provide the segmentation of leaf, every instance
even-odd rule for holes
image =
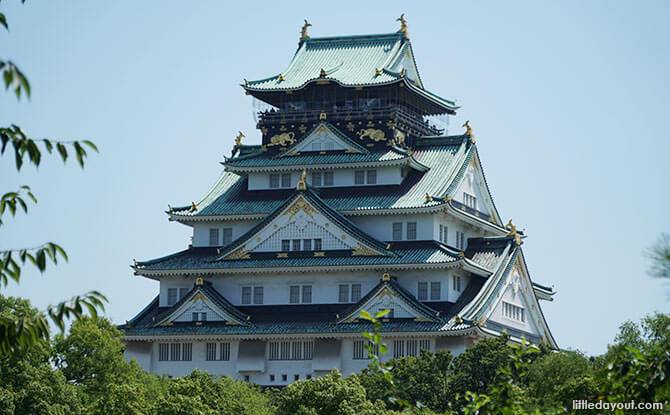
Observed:
[[[0,13],[0,25],[4,26],[6,30],[9,30],[8,24],[6,18],[6,16],[2,13]]]

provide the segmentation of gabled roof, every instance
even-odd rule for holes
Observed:
[[[223,248],[217,260],[243,259],[250,258],[249,253],[255,245],[263,242],[260,233],[269,227],[273,221],[288,216],[288,221],[300,212],[304,212],[311,217],[315,215],[322,215],[331,223],[349,235],[357,248],[353,248],[351,255],[358,256],[398,256],[391,251],[387,249],[385,244],[371,237],[361,230],[349,220],[331,208],[308,187],[303,190],[297,190],[283,205],[278,208],[257,225],[228,246]],[[346,235],[342,235],[343,240]]]
[[[439,312],[421,303],[410,293],[397,283],[397,279],[385,273],[379,283],[355,304],[341,314],[336,323],[349,323],[356,322],[360,316],[361,312],[371,306],[374,300],[386,295],[393,298],[394,303],[398,302],[417,313],[416,321],[430,321],[435,322],[442,321]]]
[[[198,279],[191,290],[176,303],[171,307],[155,317],[155,326],[172,325],[172,320],[184,311],[185,307],[190,303],[196,300],[201,296],[210,301],[217,309],[219,313],[230,318],[226,324],[250,325],[248,320],[249,316],[237,309],[215,289],[212,286],[210,282],[204,281]]]
[[[365,86],[386,84],[399,79],[405,54],[411,47],[410,42],[403,33],[312,38],[302,39],[296,52],[286,70],[271,77],[246,83],[245,88],[249,90],[285,90],[298,89],[310,82],[325,79],[335,81],[344,86]],[[411,71],[418,73],[412,61],[413,68],[407,68],[407,72]],[[323,77],[321,70],[326,71]]]
[[[398,269],[410,266],[414,269],[419,268],[443,268],[456,267],[460,264],[471,267],[472,271],[487,275],[483,268],[475,269],[467,258],[461,258],[456,251],[434,241],[416,241],[412,242],[390,243],[390,250],[396,255],[388,256],[371,256],[351,255],[351,251],[326,251],[324,256],[316,256],[311,252],[289,252],[286,258],[277,258],[277,254],[263,255],[255,255],[247,259],[216,261],[220,256],[214,247],[191,248],[168,256],[147,261],[139,261],[133,267],[136,274],[148,276],[171,275],[202,275],[210,273],[270,272],[292,272],[299,270],[316,272],[323,269],[352,269],[356,268],[369,269]]]
[[[246,81],[243,87],[249,92],[290,91],[299,90],[312,83],[334,82],[344,87],[355,87],[378,86],[393,84],[401,84],[414,93],[451,113],[458,108],[453,101],[447,100],[425,90],[420,78],[409,39],[402,33],[312,38],[301,39],[298,49],[287,69],[283,72],[267,78],[253,81]]]
[[[445,202],[438,201],[426,202],[426,193],[437,196],[446,194],[454,181],[460,180],[464,168],[473,156],[474,145],[468,136],[422,138],[416,145],[412,157],[430,169],[424,172],[414,171],[410,172],[400,185],[391,186],[322,188],[314,191],[333,209],[348,214],[353,214],[387,210],[430,208],[441,209]],[[267,190],[247,191],[247,179],[230,172],[224,172],[210,191],[196,202],[197,209],[193,209],[191,205],[173,208],[169,213],[173,220],[209,220],[209,218],[245,215],[266,215],[280,207],[291,194],[286,190]],[[363,155],[355,154],[327,155],[323,158],[334,157],[326,163],[339,163],[337,157],[358,157]],[[302,156],[283,157],[275,161],[290,159],[303,161]]]
[[[330,133],[333,138],[338,141],[346,148],[345,153],[352,153],[369,154],[370,152],[364,147],[350,138],[330,123],[323,120],[308,132],[293,145],[277,156],[279,157],[294,156],[299,152],[306,152],[303,148],[305,143],[321,133]]]

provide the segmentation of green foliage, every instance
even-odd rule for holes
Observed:
[[[670,279],[670,234],[662,232],[658,239],[651,248],[648,249],[647,255],[651,262],[649,270],[649,274],[653,277],[658,278]]]
[[[338,371],[333,371],[325,376],[309,380],[296,382],[286,387],[278,398],[277,402],[276,415],[330,415],[379,414],[388,413],[382,402],[372,403],[366,399],[366,392],[356,376],[342,378]]]
[[[78,164],[83,168],[88,148],[97,151],[96,145],[87,140],[75,141],[54,141],[46,138],[40,139],[31,139],[18,125],[12,124],[8,127],[0,127],[0,157],[12,146],[16,170],[21,171],[25,159],[35,166],[40,166],[43,151],[51,155],[55,149],[65,164],[69,156],[68,148],[72,148]],[[49,327],[45,313],[38,313],[28,316],[18,313],[6,313],[0,317],[0,357],[26,349],[49,337]],[[48,260],[56,265],[59,257],[67,261],[67,255],[62,247],[51,241],[33,248],[20,248],[0,251],[0,288],[5,287],[10,279],[19,282],[23,266],[29,263],[33,265],[41,272],[45,272]],[[88,315],[96,316],[98,310],[104,310],[103,303],[107,301],[103,295],[95,290],[48,307],[46,313],[51,321],[63,332],[67,318],[78,319],[85,315],[84,311],[88,311]],[[6,89],[13,91],[19,100],[23,94],[29,99],[31,91],[29,81],[13,62],[0,60],[0,68]],[[28,185],[23,185],[18,190],[5,193],[0,199],[0,225],[2,225],[2,215],[7,212],[14,216],[18,208],[28,213],[26,198],[37,204],[38,201]],[[0,25],[9,28],[5,14],[0,14]]]

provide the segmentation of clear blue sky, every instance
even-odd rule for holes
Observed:
[[[12,283],[3,293],[28,297],[40,307],[94,288],[109,296],[107,315],[119,324],[132,317],[157,294],[158,283],[131,275],[132,258],[150,259],[186,248],[191,228],[166,221],[166,204],[186,204],[204,194],[220,173],[222,156],[230,153],[236,131],[245,131],[248,143],[258,142],[249,99],[238,85],[243,78],[256,79],[278,73],[286,67],[296,47],[303,18],[310,19],[312,36],[392,32],[398,28],[395,18],[404,11],[419,68],[427,88],[463,106],[451,124],[455,134],[465,119],[471,120],[490,187],[501,215],[526,228],[529,235],[524,247],[533,279],[541,283],[554,284],[559,293],[553,303],[541,303],[559,345],[601,354],[623,320],[638,319],[654,310],[669,311],[670,288],[646,276],[644,251],[662,231],[670,231],[668,184],[670,144],[667,132],[670,63],[668,59],[670,3],[661,1],[519,2],[338,2],[335,6],[320,2],[190,2],[160,1],[71,2],[6,1],[0,6],[9,19],[11,33],[0,32],[0,56],[16,61],[33,84],[33,100],[17,102],[10,94],[0,94],[0,125],[18,123],[34,137],[88,138],[100,145],[100,154],[91,156],[85,169],[48,160],[37,170],[29,166],[17,176],[8,156],[0,165],[0,192],[25,184],[31,185],[40,202],[27,217],[8,218],[0,233],[0,248],[32,246],[51,239],[65,246],[71,261],[43,274],[28,270],[19,287]]]

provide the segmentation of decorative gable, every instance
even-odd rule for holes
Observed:
[[[438,312],[420,303],[410,294],[397,284],[395,280],[386,273],[382,277],[382,281],[374,288],[362,299],[347,311],[341,315],[337,323],[347,323],[356,322],[364,309],[373,316],[377,311],[387,310],[391,310],[386,318],[410,318],[416,321],[440,321]]]
[[[314,152],[343,151],[351,153],[368,153],[367,150],[354,142],[332,125],[326,122],[321,122],[316,127],[294,146],[288,149],[282,156],[288,156],[295,155],[299,153],[310,152]]]
[[[351,250],[353,255],[364,255],[369,256],[390,254],[384,249],[380,247],[381,243],[370,238],[348,221],[316,200],[310,191],[299,191],[292,199],[262,223],[242,237],[228,252],[223,252],[219,259],[247,259],[254,253],[278,252],[278,257],[286,256],[287,251],[314,251],[316,256],[321,251],[344,250]]]
[[[475,156],[470,161],[456,190],[453,194],[453,200],[460,203],[465,207],[468,207],[485,214],[493,218],[497,218],[497,213],[492,201],[490,193],[481,169]]]
[[[197,285],[156,323],[157,326],[173,325],[175,323],[180,323],[193,322],[197,324],[202,324],[206,322],[222,322],[233,325],[248,325],[244,314],[239,311],[209,285],[205,286],[202,280],[198,279]]]

